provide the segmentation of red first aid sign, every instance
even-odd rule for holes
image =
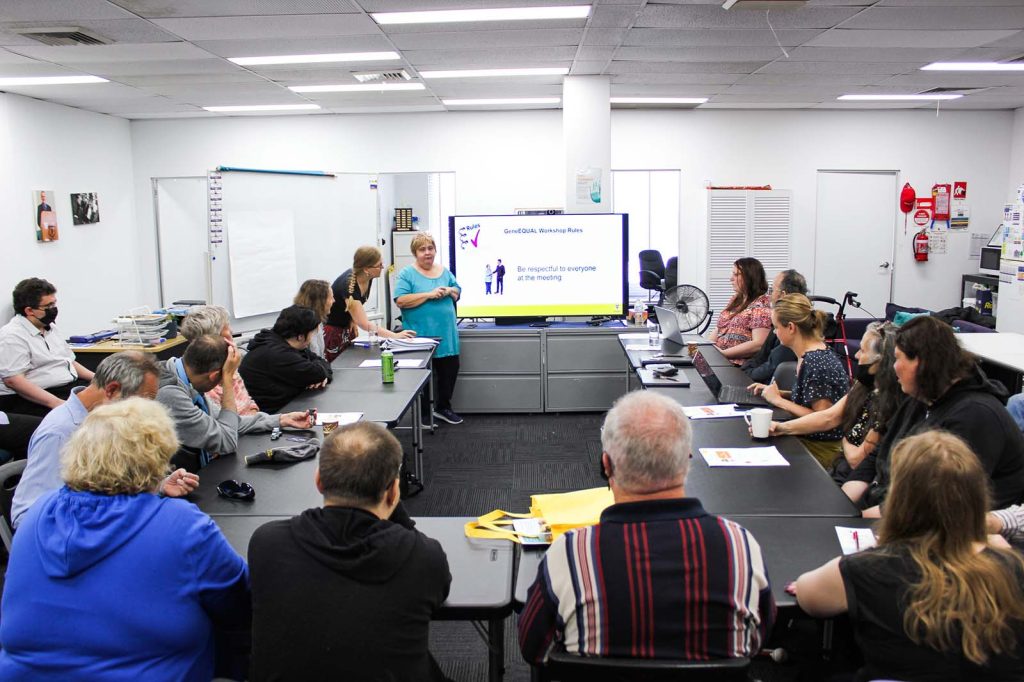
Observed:
[[[931,212],[925,209],[917,209],[914,214],[914,222],[917,226],[922,227],[927,226],[931,221]]]

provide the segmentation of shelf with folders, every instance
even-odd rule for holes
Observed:
[[[114,320],[117,332],[113,339],[119,345],[148,345],[156,343],[168,335],[168,328],[172,320],[165,314],[154,314],[148,306],[142,306],[128,310],[126,314],[119,316]]]

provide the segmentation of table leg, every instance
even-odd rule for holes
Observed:
[[[431,375],[429,382],[429,392],[428,397],[429,405],[429,429],[431,434],[435,433],[437,427],[434,416],[435,400],[435,394],[432,367],[433,357],[432,355],[428,365]]]
[[[504,666],[504,618],[492,619],[489,623],[489,647],[488,678],[489,682],[500,682],[503,678]]]
[[[421,483],[423,482],[422,443],[422,434],[423,426],[421,410],[422,400],[422,393],[416,397],[413,409],[412,429],[413,441],[414,473]]]

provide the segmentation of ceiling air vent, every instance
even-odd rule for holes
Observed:
[[[398,70],[362,72],[356,72],[352,74],[360,83],[394,82],[407,81],[411,80],[411,75],[403,69]]]
[[[947,87],[938,87],[926,90],[918,94],[964,94],[964,95],[977,92],[989,88],[973,88],[969,87],[965,88]]]
[[[19,34],[49,46],[103,45],[110,44],[111,41],[81,27],[49,27],[45,28],[13,29],[13,33]]]

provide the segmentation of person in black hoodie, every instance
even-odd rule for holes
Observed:
[[[324,507],[310,509],[291,519],[271,522],[255,530],[248,549],[254,607],[251,680],[297,680],[424,681],[445,679],[428,651],[429,621],[448,596],[451,579],[446,555],[438,542],[414,530],[412,521],[399,507],[399,473],[402,457],[400,442],[384,428],[371,422],[359,422],[336,429],[323,443],[315,482],[324,499]]]
[[[293,305],[282,310],[272,329],[259,331],[248,344],[248,351],[241,363],[239,372],[251,396],[264,412],[275,413],[306,389],[324,388],[332,377],[332,369],[326,361],[309,350],[309,345],[320,324],[317,314],[309,308]]]
[[[1001,383],[988,379],[971,354],[962,349],[949,326],[930,316],[922,316],[909,321],[897,331],[894,368],[905,396],[888,425],[888,429],[878,448],[853,471],[843,489],[853,502],[860,504],[866,517],[879,516],[890,482],[890,452],[905,437],[928,430],[941,429],[961,437],[976,455],[991,481],[992,503],[997,510],[1024,500],[1024,437],[1005,407],[1008,392]]]

